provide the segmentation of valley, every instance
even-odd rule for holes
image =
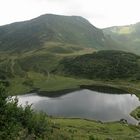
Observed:
[[[58,97],[63,94],[81,90],[87,90],[91,89],[94,95],[97,88],[106,87],[124,91],[131,96],[131,95],[136,96],[137,100],[140,100],[140,64],[139,33],[139,24],[123,27],[112,27],[104,29],[99,29],[94,26],[88,21],[82,17],[76,16],[63,16],[48,14],[29,20],[10,24],[8,25],[0,26],[0,82],[6,89],[8,96],[23,96],[30,93],[36,93],[40,96],[56,96]],[[139,140],[140,138],[139,132],[140,132],[139,125],[134,125],[114,120],[110,122],[95,121],[94,117],[88,121],[86,117],[70,118],[64,118],[61,115],[57,118],[51,114],[48,118],[50,122],[49,127],[49,139],[52,140],[57,138],[61,140],[66,139],[70,140],[72,139],[77,140],[81,139],[94,140],[105,140],[109,139],[118,140],[132,140],[134,139]],[[139,107],[135,106],[138,108],[134,111],[132,110],[128,112],[136,119],[139,114]],[[108,99],[104,97],[103,99],[109,102],[109,96]],[[86,104],[86,100],[84,103],[79,106]],[[23,129],[21,133],[25,133]],[[118,118],[123,120],[125,118]],[[80,96],[76,98],[80,99]],[[34,135],[37,135],[33,132]]]

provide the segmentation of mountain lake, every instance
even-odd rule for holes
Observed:
[[[78,118],[95,120],[105,122],[119,121],[123,119],[127,120],[128,123],[133,124],[137,124],[138,122],[137,120],[130,116],[131,111],[133,111],[136,107],[140,106],[140,102],[139,99],[136,95],[128,93],[121,94],[113,93],[105,93],[97,91],[95,91],[87,89],[82,89],[80,90],[64,94],[56,97],[42,96],[36,93],[33,93],[22,95],[17,96],[19,100],[19,105],[25,106],[28,102],[28,104],[32,104],[32,108],[36,111],[40,111],[45,112],[50,116],[59,117]]]

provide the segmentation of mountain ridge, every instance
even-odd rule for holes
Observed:
[[[31,50],[37,48],[43,47],[43,45],[47,42],[59,42],[67,44],[73,44],[81,46],[94,48],[98,50],[103,49],[117,49],[118,45],[112,40],[106,37],[101,29],[99,29],[94,26],[87,20],[82,17],[78,16],[61,16],[50,14],[46,14],[30,20],[29,20],[21,22],[18,22],[2,26],[0,26],[0,51],[14,51]]]
[[[128,25],[122,26],[115,26],[103,29],[104,34],[108,35],[114,40],[124,47],[125,48],[131,52],[138,54],[140,54],[140,44],[139,46],[140,42],[140,22],[138,22],[135,24]]]

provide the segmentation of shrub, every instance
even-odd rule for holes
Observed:
[[[23,108],[22,106],[18,106],[18,100],[17,98],[13,99],[10,97],[8,97],[8,95],[6,92],[5,88],[1,83],[0,86],[0,128],[1,126],[0,133],[0,139],[9,140],[22,139],[26,139],[29,137],[41,138],[43,139],[48,131],[49,131],[49,123],[47,115],[42,113],[36,113],[31,109],[31,105],[28,105],[28,104]]]

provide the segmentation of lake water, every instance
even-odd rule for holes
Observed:
[[[135,109],[136,107],[140,106],[140,102],[136,95],[132,94],[112,94],[102,93],[85,89],[81,90],[62,95],[59,97],[52,97],[40,96],[34,93],[18,96],[19,100],[19,104],[25,105],[27,101],[29,104],[33,104],[32,106],[34,110],[46,112],[49,115],[60,117],[64,117],[83,118],[88,119],[99,120],[105,122],[114,121],[118,121],[123,118],[123,119],[127,119],[128,123],[136,124],[138,123],[134,118],[129,115],[131,111]]]

